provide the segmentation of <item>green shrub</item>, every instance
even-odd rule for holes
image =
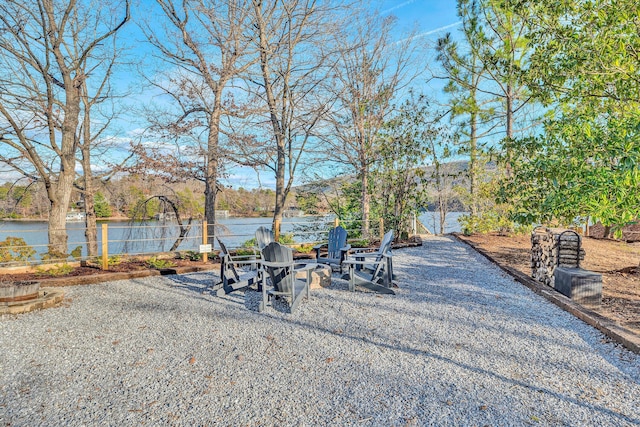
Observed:
[[[27,245],[23,238],[8,236],[4,241],[0,242],[0,263],[19,262],[26,263],[33,258],[36,252],[31,246]]]
[[[54,277],[65,276],[69,274],[74,271],[74,267],[66,263],[55,267],[46,269],[39,267],[36,270],[36,274],[42,276],[47,276]]]
[[[367,239],[356,239],[358,240],[353,240],[349,242],[353,248],[366,248],[371,246],[371,242]]]
[[[239,248],[235,250],[235,255],[238,256],[245,256],[256,255],[256,251],[254,249],[246,248]]]
[[[247,248],[253,248],[257,247],[257,241],[255,237],[246,241],[242,244],[242,247]]]
[[[78,246],[72,250],[70,254],[74,259],[78,260],[82,258],[82,246]]]
[[[162,269],[175,267],[175,265],[172,261],[164,259],[160,259],[156,257],[150,257],[146,262],[147,265],[151,268],[158,269],[158,270]]]
[[[301,253],[309,253],[313,250],[313,246],[311,245],[310,245],[303,244],[296,248],[297,253],[298,252]]]
[[[202,260],[202,254],[196,251],[187,251],[185,252],[180,254],[180,259],[185,259],[191,261],[198,261]]]
[[[290,245],[295,244],[295,241],[292,233],[288,233],[286,234],[281,234],[279,238],[279,243],[285,245]]]
[[[49,250],[41,255],[42,260],[46,261],[65,260],[69,257],[69,255],[65,253],[52,248],[49,248]]]

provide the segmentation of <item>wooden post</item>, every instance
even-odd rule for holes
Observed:
[[[281,220],[276,219],[274,222],[274,238],[276,242],[279,242],[280,236]]]
[[[102,269],[104,270],[108,270],[108,224],[104,223],[103,225],[102,223]]]
[[[202,245],[206,245],[208,241],[208,224],[206,220],[203,220],[202,225]],[[202,254],[202,257],[203,263],[207,263],[208,259],[208,255],[206,252]]]
[[[380,237],[380,241],[382,241],[384,237],[385,232],[384,227],[384,219],[382,218],[381,217],[379,221]]]
[[[337,216],[334,220],[334,227],[336,227],[336,228],[340,225],[340,221],[338,217]]]

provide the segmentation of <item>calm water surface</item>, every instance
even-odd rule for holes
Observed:
[[[168,251],[179,234],[177,224],[155,221],[149,221],[144,223],[108,222],[108,254],[142,254]],[[271,228],[271,218],[228,218],[219,220],[219,225],[215,232],[229,249],[239,247],[246,241],[252,239],[257,228],[261,226]],[[46,252],[48,240],[47,233],[47,223],[38,221],[0,221],[0,242],[10,236],[22,238],[40,254]],[[332,219],[323,217],[299,217],[297,218],[284,218],[282,226],[282,233],[293,233],[295,242],[309,242],[323,239],[323,235],[309,230],[315,228],[326,230],[332,225]],[[66,224],[69,237],[69,250],[82,245],[84,257],[87,253],[84,234],[84,224],[80,222],[70,222]],[[201,243],[202,229],[200,222],[193,224],[187,236],[178,249],[197,251]],[[432,232],[438,229],[438,214],[433,212],[425,212],[417,218]],[[454,212],[447,215],[445,233],[460,231],[460,227],[456,219],[464,213]],[[101,223],[98,223],[98,247],[101,254],[102,242]]]

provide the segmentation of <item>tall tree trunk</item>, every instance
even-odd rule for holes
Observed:
[[[361,169],[361,181],[362,189],[361,198],[362,220],[362,234],[365,239],[370,236],[370,204],[371,198],[370,194],[368,190],[369,184],[369,177],[367,169]]]
[[[281,223],[283,216],[284,207],[286,198],[285,179],[285,152],[284,141],[282,137],[278,138],[277,154],[276,183],[275,205],[272,230],[279,235],[281,230],[276,230],[276,225]]]
[[[220,99],[221,94],[217,92],[213,110],[210,115],[209,120],[209,131],[207,143],[207,159],[205,185],[205,216],[208,227],[207,233],[208,237],[208,244],[214,245],[216,217],[215,213],[216,207],[216,202],[218,190],[217,183],[219,159],[219,135],[221,108]]]
[[[52,253],[66,254],[68,237],[66,230],[66,217],[69,198],[67,198],[56,188],[55,190],[56,196],[50,198],[48,228],[49,252]],[[63,185],[61,181],[55,186]],[[63,178],[61,174],[60,178]]]
[[[91,165],[91,151],[92,139],[91,134],[90,107],[86,92],[83,96],[83,103],[85,107],[85,112],[83,120],[83,142],[81,148],[83,175],[84,199],[85,225],[85,238],[87,246],[87,253],[89,257],[94,257],[98,255],[97,231],[97,226],[94,199],[95,191],[93,185],[93,177]]]
[[[470,154],[469,170],[470,188],[471,204],[470,208],[471,218],[476,218],[478,214],[478,192],[477,152],[477,114],[473,111],[470,115],[470,142],[469,140]]]
[[[506,87],[506,137],[509,143],[513,137],[513,114],[514,116],[513,107],[513,102],[512,87],[508,84]],[[509,177],[512,175],[512,158],[511,153],[508,147],[506,153],[506,176]]]
[[[281,223],[287,192],[285,185],[286,149],[286,145],[284,124],[278,119],[276,98],[274,92],[269,62],[270,49],[266,33],[265,24],[263,20],[262,5],[262,1],[253,1],[257,19],[256,23],[258,31],[259,43],[260,65],[264,84],[264,88],[272,126],[277,148],[277,155],[275,175],[276,181],[276,191],[275,204],[272,229],[276,234],[280,235],[280,230],[276,230],[276,225]]]
[[[83,184],[84,188],[84,201],[85,223],[85,236],[87,247],[87,253],[89,257],[94,257],[98,255],[97,230],[97,223],[94,200],[95,192],[93,184],[93,178],[91,173],[90,156],[86,151],[90,151],[83,147],[82,151],[83,159],[82,159],[84,174]]]
[[[60,170],[54,190],[54,197],[50,198],[49,225],[49,244],[50,250],[63,254],[67,254],[68,235],[66,229],[66,215],[69,207],[73,185],[76,176],[75,172],[77,140],[76,133],[79,119],[79,95],[77,89],[73,87],[73,83],[69,77],[69,84],[65,87],[72,87],[70,91],[66,90],[67,97],[66,101],[65,116],[61,131],[61,143]]]

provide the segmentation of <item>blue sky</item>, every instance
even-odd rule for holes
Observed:
[[[397,40],[404,39],[408,33],[415,32],[425,46],[433,46],[437,39],[448,32],[454,33],[459,30],[459,22],[456,12],[456,0],[373,0],[370,5],[385,15],[393,15],[397,16],[396,31]],[[246,167],[230,167],[227,171],[227,176],[222,181],[224,185],[229,185],[235,188],[242,187],[249,189],[258,187],[275,188],[275,180],[271,171],[262,171],[258,177],[253,169]],[[133,114],[126,117],[122,124],[124,148],[127,149],[129,138],[137,138],[143,131],[145,124],[142,115]],[[135,41],[142,41],[144,37],[134,22],[126,29],[129,33],[127,37],[129,44],[136,46],[133,50],[136,56],[142,57],[152,52],[143,44]],[[143,91],[129,97],[134,107],[140,102],[162,102],[161,98],[155,98],[149,91],[138,87]],[[437,80],[434,87],[428,87],[424,90],[431,93],[431,97],[436,97],[441,90],[442,82]],[[134,13],[149,13],[147,0],[141,0],[136,11],[134,8]],[[426,56],[432,58],[436,55],[431,53]]]
[[[433,46],[437,39],[449,32],[456,34],[460,27],[456,9],[458,3],[454,0],[386,0],[378,2],[371,2],[373,7],[377,7],[382,14],[394,14],[397,18],[397,38],[400,40],[413,30],[417,31],[417,36],[428,46]],[[241,168],[237,167],[230,169],[228,178],[223,182],[236,188],[241,187],[249,189],[260,185],[267,188],[275,188],[275,181],[270,171],[260,173],[259,181],[254,171],[249,168]],[[429,89],[438,92],[442,85],[435,83],[439,86]]]
[[[435,30],[434,33],[425,35],[426,38],[434,40],[443,33],[438,28],[446,27],[457,22],[456,7],[457,2],[454,0],[387,0],[381,2],[380,12],[393,14],[398,17],[399,30],[409,29],[416,23],[422,33],[430,33]],[[453,31],[452,27],[449,31]]]
[[[456,32],[459,28],[455,0],[381,0],[371,2],[372,8],[376,7],[384,14],[393,14],[398,18],[397,25],[397,40],[404,38],[409,31],[416,30],[420,39],[428,45],[447,32]],[[232,168],[224,184],[236,187],[254,188],[260,185],[269,188],[274,188],[274,181],[271,172],[264,172],[260,174],[259,181],[251,169],[245,168]],[[144,126],[142,115],[134,109],[126,112],[117,120],[118,126],[116,141],[122,141],[123,147],[128,146],[127,141],[140,133]],[[135,89],[127,98],[126,102],[134,107],[152,100],[150,93],[142,88],[140,80],[131,69],[127,70],[123,68],[116,74],[120,80],[115,85],[123,88],[131,84]],[[130,22],[125,31],[128,45],[131,46],[129,53],[133,55],[137,61],[145,61],[144,56],[150,52],[144,45],[143,36],[140,32],[136,22]],[[134,15],[134,21],[138,20],[135,15],[149,13],[147,0],[140,0],[132,11]],[[11,180],[14,174],[5,174],[0,167],[0,181]],[[94,158],[94,163],[100,163],[101,158]],[[117,152],[112,152],[113,157],[118,157]],[[101,165],[96,164],[98,171]]]

